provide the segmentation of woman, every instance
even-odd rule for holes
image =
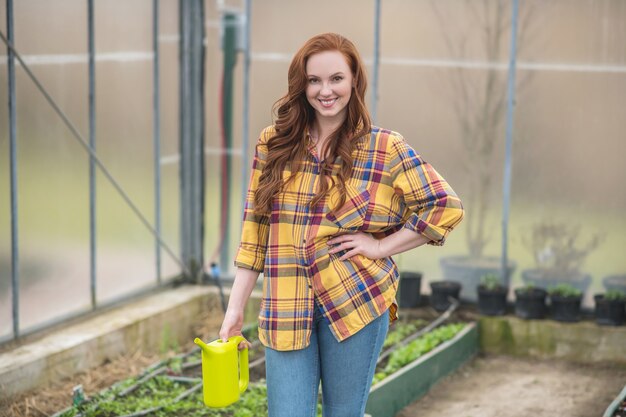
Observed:
[[[363,415],[377,360],[390,323],[397,318],[395,298],[398,284],[398,269],[391,256],[425,244],[442,245],[448,233],[462,220],[463,210],[460,200],[444,179],[409,146],[399,134],[372,125],[364,102],[366,83],[364,67],[355,46],[343,36],[329,33],[312,37],[294,56],[288,72],[288,92],[277,104],[277,117],[274,125],[264,129],[257,144],[245,210],[241,242],[235,259],[236,273],[227,310],[219,335],[223,340],[241,333],[244,308],[260,272],[264,272],[263,293],[259,317],[259,339],[265,346],[269,417],[315,417],[319,383],[321,379],[324,417]]]

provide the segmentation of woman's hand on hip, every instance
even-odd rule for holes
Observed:
[[[386,256],[381,246],[381,240],[374,238],[371,234],[362,232],[357,232],[355,233],[339,235],[333,237],[327,241],[328,245],[333,246],[328,251],[330,254],[342,251],[348,251],[338,258],[342,261],[349,259],[358,253],[370,259],[378,259],[386,257]]]

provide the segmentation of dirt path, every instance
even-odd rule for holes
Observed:
[[[626,369],[600,365],[596,366],[574,364],[561,362],[498,356],[483,356],[475,359],[455,373],[442,381],[423,398],[404,408],[396,417],[439,417],[444,416],[467,417],[517,417],[521,416],[546,417],[564,416],[571,417],[589,417],[600,416],[626,384]]]

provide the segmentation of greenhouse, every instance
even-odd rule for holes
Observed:
[[[316,2],[268,0],[5,0],[0,6],[0,194],[0,417],[272,416],[280,407],[295,411],[302,400],[276,381],[290,371],[285,358],[317,348],[318,375],[292,370],[293,392],[305,378],[316,386],[309,415],[357,415],[336,410],[356,389],[336,390],[324,359],[360,343],[337,374],[364,375],[361,415],[373,417],[520,416],[626,417],[626,192],[625,181],[626,129],[626,2],[619,0],[321,0]],[[242,339],[228,329],[238,307]],[[329,39],[342,39],[340,48],[319,46]],[[211,405],[220,391],[234,399]],[[370,366],[358,358],[368,348]],[[230,379],[215,377],[223,366]]]

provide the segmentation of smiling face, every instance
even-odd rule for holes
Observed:
[[[351,97],[353,85],[353,76],[351,70],[342,53],[338,51],[324,51],[310,56],[306,65],[307,82],[306,95],[308,101],[315,111],[318,122],[340,123],[346,118],[347,106]]]

